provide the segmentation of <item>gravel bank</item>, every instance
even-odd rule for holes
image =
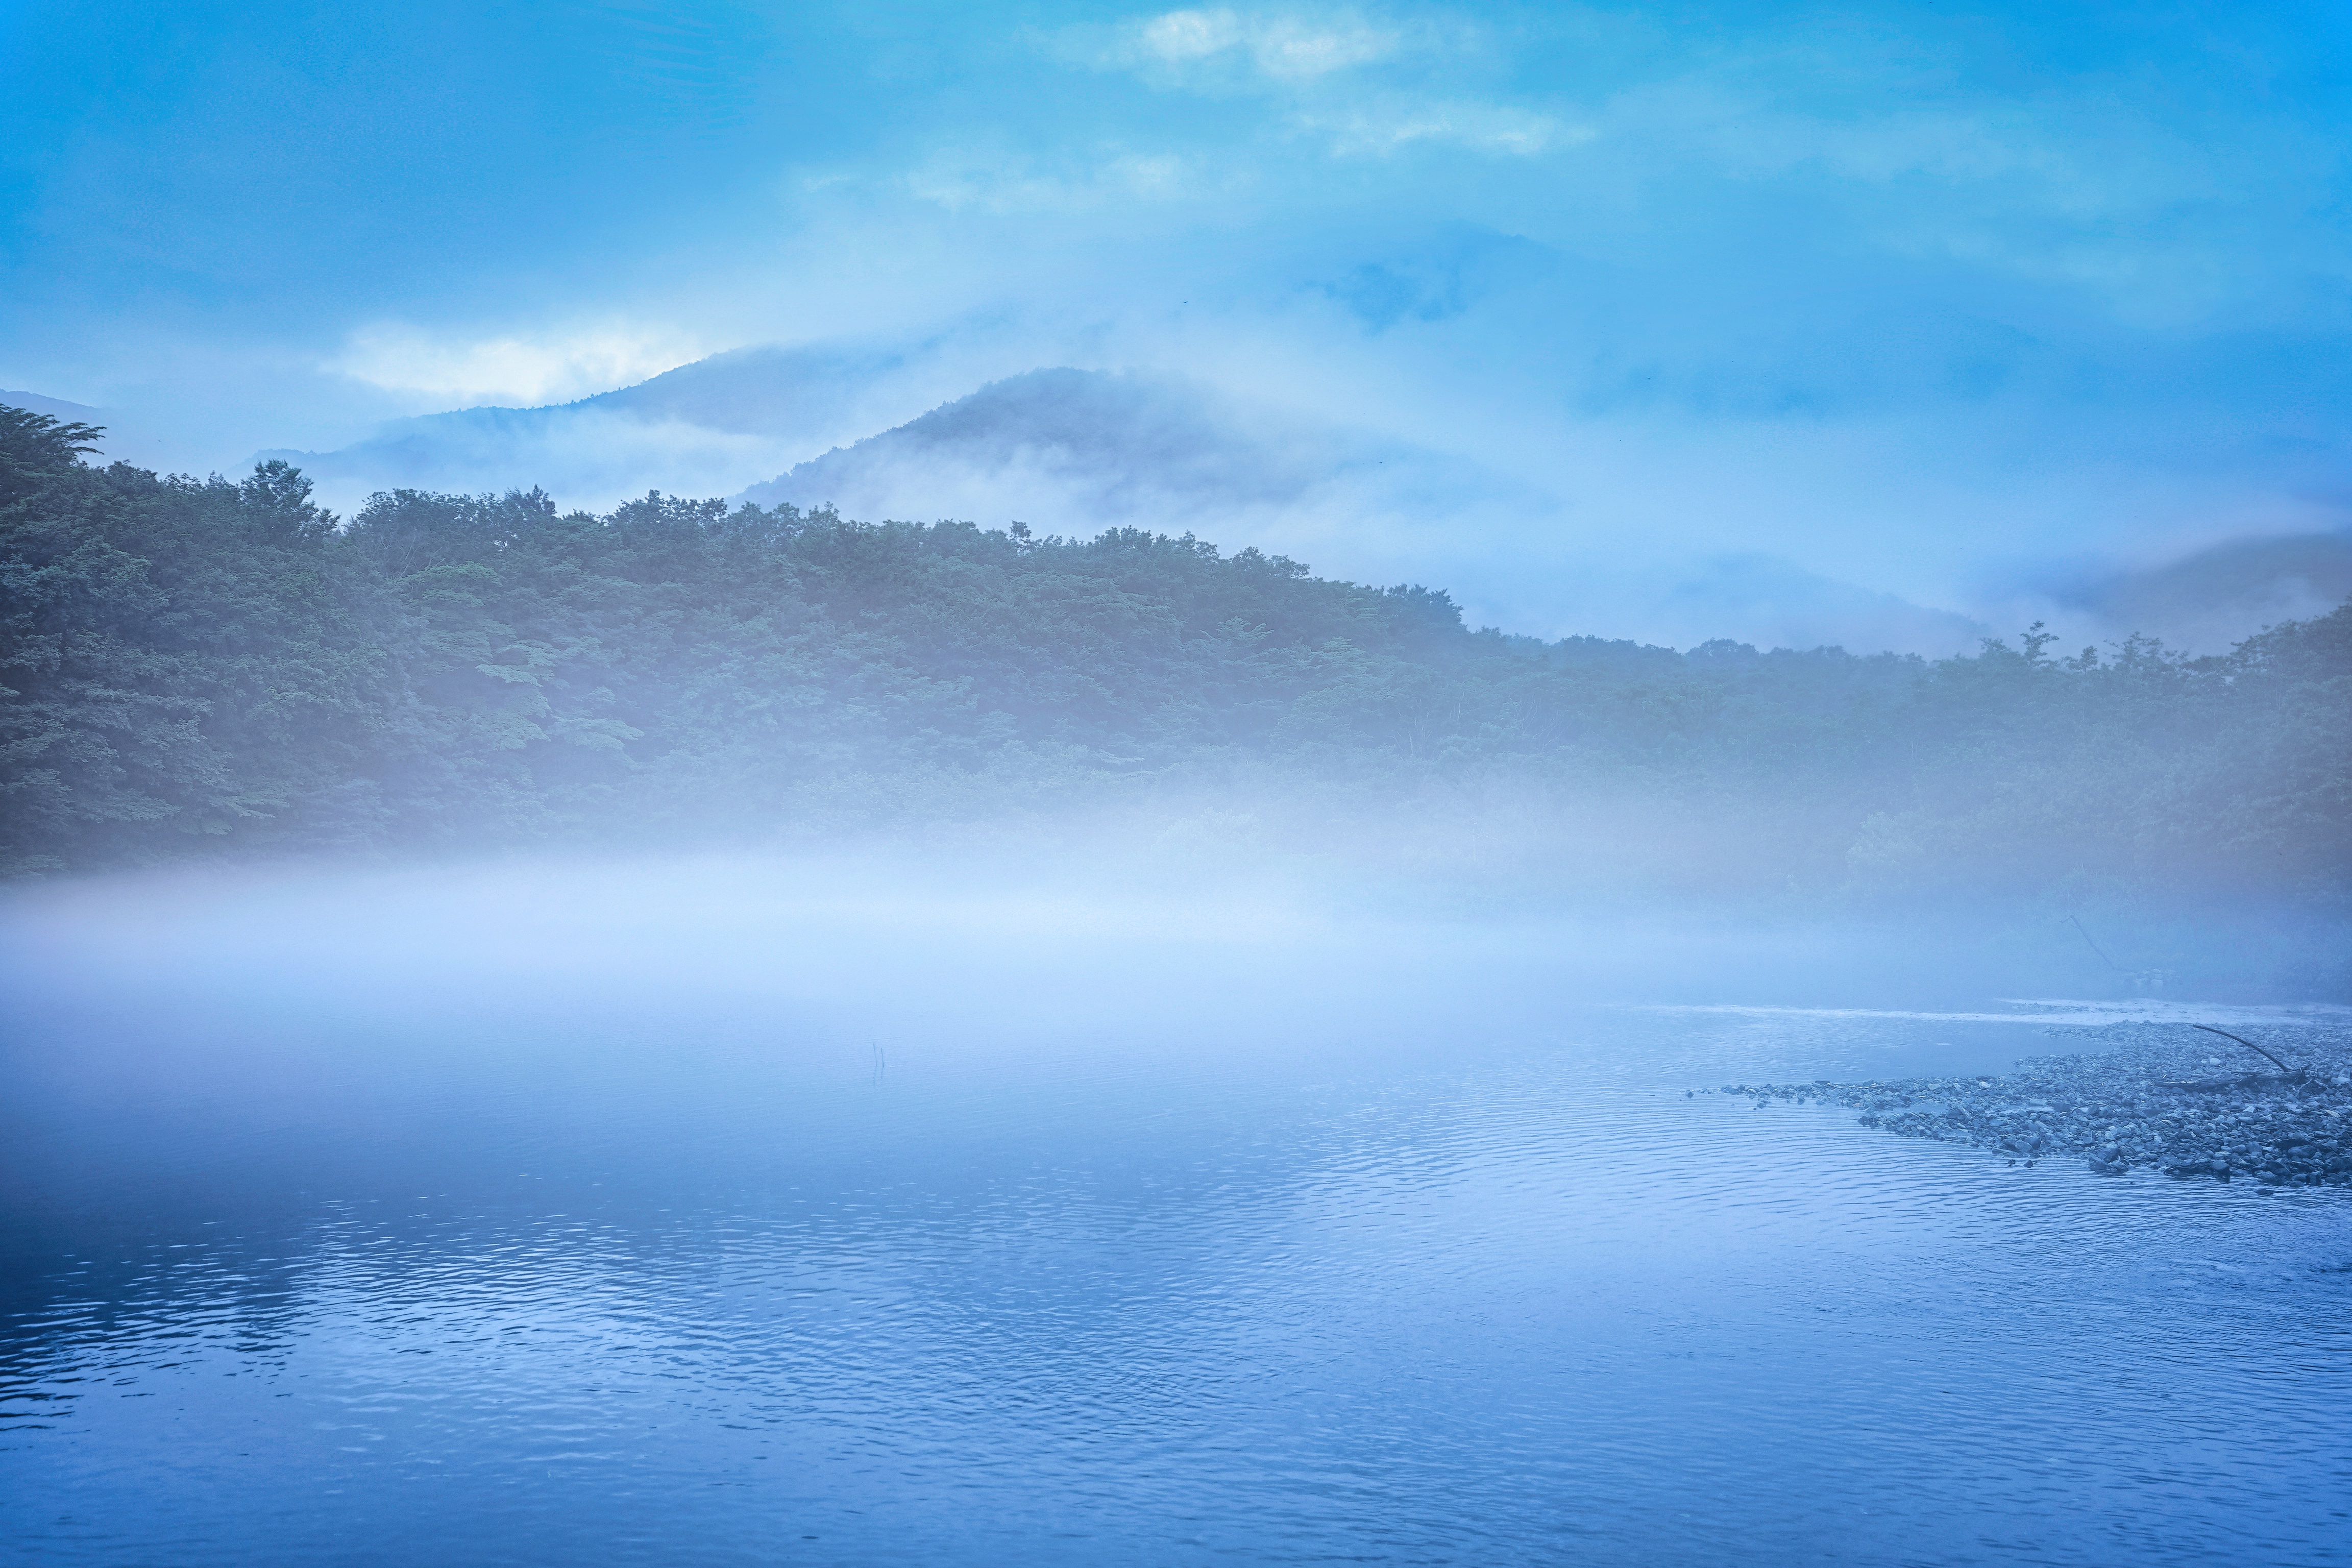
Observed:
[[[1843,1105],[1860,1110],[1862,1124],[1904,1134],[1985,1148],[2023,1165],[2059,1156],[2079,1156],[2102,1174],[2145,1168],[2177,1177],[2246,1178],[2271,1186],[2352,1185],[2352,1032],[2336,1029],[2235,1029],[2296,1068],[2286,1076],[2242,1046],[2179,1025],[2128,1023],[2065,1033],[2073,1038],[2117,1042],[2111,1051],[2025,1058],[2009,1074],[1879,1082],[1724,1086],[1722,1093],[1751,1097],[1759,1107],[1774,1100]]]

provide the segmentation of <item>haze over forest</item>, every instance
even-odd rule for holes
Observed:
[[[1844,909],[1994,897],[2054,909],[2337,908],[2347,879],[2342,608],[2352,590],[2352,365],[2341,8],[2284,3],[2211,16],[2075,6],[1843,11],[1719,5],[871,11],[870,7],[604,6],[536,18],[432,5],[385,17],[247,6],[12,13],[0,67],[23,133],[0,152],[14,220],[0,267],[0,388],[12,416],[8,864],[38,875],[213,858],[1057,835],[1200,864],[1365,867],[1510,898],[1697,897]]]
[[[1953,658],[1709,641],[1687,651],[1587,637],[1547,640],[1470,626],[1444,590],[1330,581],[1284,557],[1124,527],[1079,539],[959,523],[861,522],[827,509],[649,497],[603,514],[561,510],[542,493],[380,492],[346,523],[315,506],[299,471],[274,461],[233,484],[86,462],[95,431],[0,409],[0,545],[12,572],[5,638],[8,868],[19,872],[90,869],[234,854],[817,845],[881,835],[1093,837],[1127,853],[1243,867],[1349,865],[1551,904],[1659,897],[1854,908],[1992,896],[2061,905],[2261,903],[2339,918],[2352,877],[2352,605],[2260,633],[2221,657],[2186,657],[2148,639],[2068,650],[2037,628]]]

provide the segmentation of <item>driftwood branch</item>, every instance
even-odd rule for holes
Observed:
[[[2191,1025],[2195,1028],[2231,1039],[2254,1050],[2274,1063],[2286,1077],[2301,1077],[2299,1069],[2294,1068],[2265,1048],[2233,1034],[2211,1026],[2201,1025]]]

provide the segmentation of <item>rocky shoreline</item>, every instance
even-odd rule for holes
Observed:
[[[2284,1074],[2243,1046],[2176,1024],[2127,1023],[2068,1033],[2073,1038],[2116,1041],[2115,1048],[2093,1053],[2025,1058],[2010,1073],[1857,1083],[1727,1085],[1720,1092],[1751,1098],[1759,1107],[1778,1101],[1842,1105],[1859,1110],[1862,1125],[1993,1151],[2017,1165],[2061,1156],[2081,1156],[2094,1172],[2116,1175],[2139,1168],[2179,1178],[2251,1179],[2266,1186],[2352,1186],[2352,1033],[2341,1029],[2239,1030],[2289,1064]]]

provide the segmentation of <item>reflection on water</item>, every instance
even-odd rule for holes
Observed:
[[[2352,1210],[2339,1195],[2094,1176],[1865,1132],[1843,1113],[1683,1093],[1708,1083],[1996,1067],[2052,1042],[2005,1005],[1715,1012],[1588,1005],[1550,934],[1272,926],[1252,920],[1064,925],[1034,911],[924,923],[891,909],[731,911],[721,953],[709,936],[486,937],[513,912],[424,909],[367,906],[404,938],[322,915],[327,904],[19,907],[8,1049],[8,1285],[0,1529],[23,1561],[100,1563],[1974,1563],[2322,1564],[2352,1556]]]

